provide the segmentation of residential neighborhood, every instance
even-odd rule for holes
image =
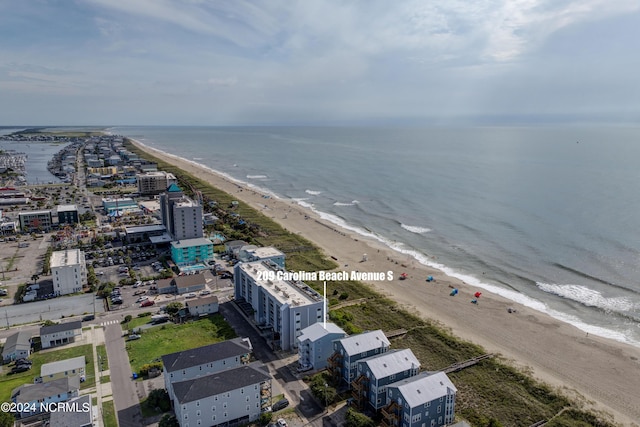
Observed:
[[[329,320],[327,298],[312,285],[296,280],[271,280],[287,270],[287,252],[240,238],[221,218],[243,229],[247,225],[234,211],[238,203],[220,206],[171,173],[166,172],[126,148],[124,137],[101,135],[71,141],[50,161],[49,169],[64,182],[5,191],[2,217],[6,227],[0,252],[19,254],[3,270],[1,307],[6,308],[6,331],[0,332],[3,364],[1,373],[12,385],[2,398],[23,406],[14,414],[16,425],[138,426],[143,425],[213,426],[222,425],[322,425],[324,417],[344,419],[346,411],[356,411],[390,426],[454,426],[456,388],[442,371],[425,371],[410,348],[395,348],[382,330],[349,333]],[[73,403],[65,413],[48,411],[44,403]],[[412,402],[409,410],[402,402]]]

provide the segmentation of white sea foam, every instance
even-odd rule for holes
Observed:
[[[349,203],[337,202],[333,203],[334,206],[353,206],[359,204],[359,201],[357,200],[353,200],[353,201]]]
[[[412,226],[404,224],[400,224],[402,228],[408,231],[418,234],[422,234],[430,232],[432,230],[429,228],[416,226]]]
[[[350,225],[338,216],[317,210],[312,204],[301,202],[300,205],[310,209],[321,218],[334,224],[344,229],[352,231],[362,236],[379,242],[399,253],[407,255],[421,264],[438,270],[449,276],[460,280],[470,286],[485,290],[508,299],[514,302],[548,315],[563,322],[568,323],[586,332],[606,338],[640,347],[640,343],[631,340],[632,333],[602,327],[585,323],[576,317],[567,314],[550,308],[544,303],[534,298],[513,290],[483,282],[470,274],[464,274],[437,262],[428,256],[413,249],[408,248],[403,243],[390,240],[370,231]]]
[[[600,292],[581,285],[565,284],[564,285],[543,283],[535,283],[543,291],[550,293],[575,301],[588,306],[600,308],[608,311],[623,312],[631,311],[634,307],[634,303],[630,299],[623,297],[606,297]]]
[[[266,179],[269,177],[266,175],[247,175],[246,178],[249,179]]]
[[[322,191],[319,191],[307,189],[306,188],[305,193],[312,195],[318,195],[322,194]]]
[[[193,157],[193,160],[199,160],[197,161],[203,160],[203,158],[197,157]]]

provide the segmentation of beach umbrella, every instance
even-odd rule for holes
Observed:
[[[427,277],[426,281],[429,282],[433,281],[434,280],[432,276],[431,275]]]
[[[400,276],[400,280],[404,280],[408,277],[407,274],[408,273],[402,273]]]
[[[471,300],[471,303],[476,304],[477,304],[477,298],[476,300],[475,298]]]
[[[473,295],[477,298],[479,298],[481,296],[481,292],[477,292]]]
[[[451,291],[450,296],[454,296],[458,293],[458,289],[455,288]]]

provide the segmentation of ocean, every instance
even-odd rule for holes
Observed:
[[[203,165],[283,199],[291,199],[336,224],[376,240],[482,290],[488,290],[572,324],[589,333],[640,346],[640,206],[639,129],[631,127],[575,126],[549,126],[545,127],[402,128],[364,127],[115,127],[108,130]]]

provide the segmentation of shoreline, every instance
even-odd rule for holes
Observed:
[[[436,321],[457,336],[480,345],[490,352],[499,353],[518,367],[532,368],[534,377],[561,389],[564,393],[578,400],[588,399],[587,406],[610,412],[618,423],[633,425],[640,417],[640,386],[634,374],[640,367],[640,349],[631,345],[587,334],[574,326],[481,288],[472,286],[439,270],[423,265],[409,255],[400,253],[378,241],[337,225],[322,218],[313,210],[267,192],[270,198],[264,199],[263,189],[214,171],[193,161],[169,154],[128,137],[137,148],[164,160],[230,194],[271,218],[289,231],[303,236],[321,248],[327,256],[338,260],[341,270],[358,270],[364,272],[394,271],[394,281],[367,282],[373,289],[395,301],[412,313]],[[478,306],[468,303],[478,289],[484,292]],[[448,296],[452,286],[460,290],[457,297]],[[410,277],[402,282],[397,279],[401,273],[407,273]],[[424,279],[431,274],[435,282],[427,283]],[[509,306],[517,309],[515,313],[508,313]],[[367,260],[363,262],[363,254],[367,254]]]

